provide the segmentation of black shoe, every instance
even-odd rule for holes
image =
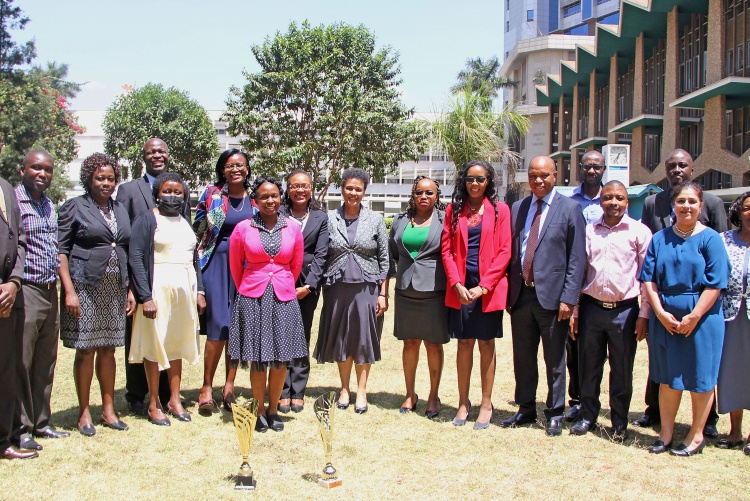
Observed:
[[[65,438],[70,436],[70,433],[66,431],[58,430],[51,426],[47,426],[47,427],[41,430],[35,430],[33,433],[34,436],[38,438]]]
[[[689,457],[694,455],[701,454],[703,449],[705,446],[705,440],[703,440],[696,448],[691,451],[682,443],[677,447],[670,450],[670,455],[674,456],[685,457]]]
[[[427,409],[425,412],[425,416],[429,419],[436,419],[439,415],[441,403],[439,397],[438,400],[438,410],[428,411]]]
[[[167,413],[182,422],[191,422],[191,416],[189,412],[187,412],[180,414],[177,413],[170,408],[168,406],[167,411]]]
[[[17,445],[18,448],[22,449],[39,451],[43,449],[43,446],[34,440],[32,437],[27,436],[20,439]]]
[[[711,423],[713,424],[706,424],[704,427],[703,433],[704,437],[710,438],[711,439],[716,439],[719,437],[719,433],[716,424]]]
[[[280,402],[277,407],[278,408],[278,412],[283,413],[289,413],[291,410],[291,404],[286,405],[282,405]],[[291,402],[291,399],[282,398],[282,400],[290,400]]]
[[[558,436],[562,434],[561,418],[551,418],[548,422],[546,429],[546,434],[549,436]]]
[[[580,436],[587,434],[594,423],[584,418],[580,418],[570,429],[570,434]]]
[[[727,439],[720,439],[717,443],[716,447],[722,449],[728,449],[741,448],[743,444],[744,440],[735,441],[731,441]]]
[[[281,420],[278,414],[268,414],[267,412],[266,417],[269,428],[277,432],[284,431],[284,424]]]
[[[746,455],[750,456],[750,443],[743,448],[743,453]]]
[[[92,423],[87,424],[82,426],[78,426],[78,432],[87,437],[91,437],[95,435],[96,434],[96,430]]]
[[[255,426],[255,430],[256,432],[265,433],[268,429],[269,428],[267,420],[265,416],[261,415],[257,417],[257,418]]]
[[[130,413],[134,415],[141,416],[148,416],[148,406],[142,401],[128,401],[128,408]]]
[[[170,421],[167,417],[159,419],[153,418],[152,418],[149,413],[148,418],[149,422],[158,426],[171,426],[171,422]]]
[[[360,414],[362,414],[366,413],[369,409],[369,405],[367,404],[363,407],[357,407],[355,404],[355,413]]]
[[[651,416],[645,413],[642,417],[632,423],[634,426],[641,427],[645,428],[653,426],[660,423],[660,416]]]
[[[581,413],[581,404],[578,404],[571,406],[564,416],[567,422],[577,422],[582,418]]]
[[[223,397],[223,405],[224,409],[228,412],[232,412],[232,405],[236,403],[236,399],[235,398],[234,393],[230,393]]]
[[[414,412],[416,408],[418,400],[418,396],[415,395],[415,398],[411,407],[400,407],[399,411],[401,414],[405,414],[410,412]]]
[[[294,403],[294,399],[292,399],[292,402],[290,406],[290,410],[295,413],[299,413],[303,411],[304,409],[304,399],[295,399],[303,402],[300,404],[296,404]]]
[[[341,410],[345,410],[350,406],[350,402],[342,403],[339,401],[336,402],[336,407]]]
[[[119,431],[126,431],[129,429],[128,425],[119,419],[112,422],[107,422],[102,416],[101,421],[101,425]]]
[[[627,426],[616,426],[611,429],[612,440],[617,441],[625,441],[628,437]]]
[[[666,444],[661,440],[656,440],[649,449],[649,453],[660,454],[665,452],[672,447],[672,441]]]
[[[532,414],[523,414],[519,412],[507,419],[500,422],[500,426],[503,428],[507,428],[514,427],[536,422],[536,415]]]

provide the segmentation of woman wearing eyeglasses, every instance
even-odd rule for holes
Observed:
[[[247,155],[239,149],[231,148],[222,153],[215,166],[216,182],[208,186],[200,197],[193,226],[198,238],[198,252],[206,293],[206,313],[201,318],[201,333],[207,336],[205,347],[203,384],[199,397],[199,412],[210,413],[213,408],[213,380],[220,359],[228,340],[232,308],[237,291],[234,283],[230,276],[228,253],[230,236],[237,224],[252,217],[257,211],[248,195],[250,169]],[[237,368],[226,358],[226,380],[223,390],[223,404],[226,411],[231,411],[231,406],[234,401],[234,382]]]
[[[312,180],[304,170],[294,170],[286,176],[287,189],[284,193],[280,212],[301,226],[304,242],[304,253],[302,269],[296,283],[296,295],[299,303],[306,340],[309,349],[314,313],[319,300],[319,284],[322,277],[328,251],[328,217],[314,198]],[[304,409],[304,396],[310,369],[309,355],[289,363],[278,411],[285,413],[291,411],[298,413]]]
[[[502,318],[506,303],[508,287],[506,271],[511,255],[511,226],[510,212],[506,204],[500,202],[496,188],[494,168],[488,162],[473,160],[464,165],[456,177],[452,203],[447,207],[442,239],[442,257],[447,277],[446,304],[449,308],[449,330],[452,337],[458,339],[457,362],[459,400],[457,413],[453,421],[454,426],[464,426],[470,411],[469,391],[475,343],[479,345],[482,394],[481,407],[473,429],[484,429],[488,427],[494,410],[491,400],[495,371],[495,339],[502,337]]]
[[[421,343],[425,345],[430,378],[430,391],[424,415],[431,419],[437,418],[440,410],[439,387],[444,361],[443,345],[449,342],[448,313],[445,303],[446,278],[441,255],[441,234],[443,226],[445,204],[439,201],[440,191],[437,182],[425,176],[420,176],[415,179],[407,210],[396,217],[391,226],[389,244],[391,267],[396,269],[394,332],[395,337],[404,342],[402,357],[406,390],[406,397],[400,409],[401,414],[415,411],[418,399],[415,389],[415,381]]]

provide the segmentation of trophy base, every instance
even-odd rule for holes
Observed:
[[[255,490],[257,482],[252,475],[246,476],[242,475],[238,475],[235,486],[235,490]]]
[[[342,480],[337,478],[338,479],[331,479],[325,480],[319,477],[318,481],[318,485],[324,488],[329,489],[337,487],[340,487],[342,484]]]

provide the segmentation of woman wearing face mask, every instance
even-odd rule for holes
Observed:
[[[205,307],[204,292],[196,249],[197,242],[190,224],[180,213],[184,198],[190,194],[179,175],[169,172],[161,174],[154,182],[153,193],[158,207],[140,215],[134,220],[129,252],[129,264],[137,307],[134,317],[129,363],[144,363],[150,397],[148,412],[149,422],[166,427],[171,424],[164,412],[158,397],[159,371],[167,369],[170,385],[170,397],[167,412],[181,421],[191,421],[190,415],[182,405],[180,395],[182,358],[195,365],[200,359],[197,341],[198,315]]]

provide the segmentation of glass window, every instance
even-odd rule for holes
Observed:
[[[581,12],[581,2],[577,2],[563,7],[563,16],[564,18],[569,17]]]
[[[534,11],[532,8],[531,10],[527,10],[527,21],[533,21],[534,19]]]

